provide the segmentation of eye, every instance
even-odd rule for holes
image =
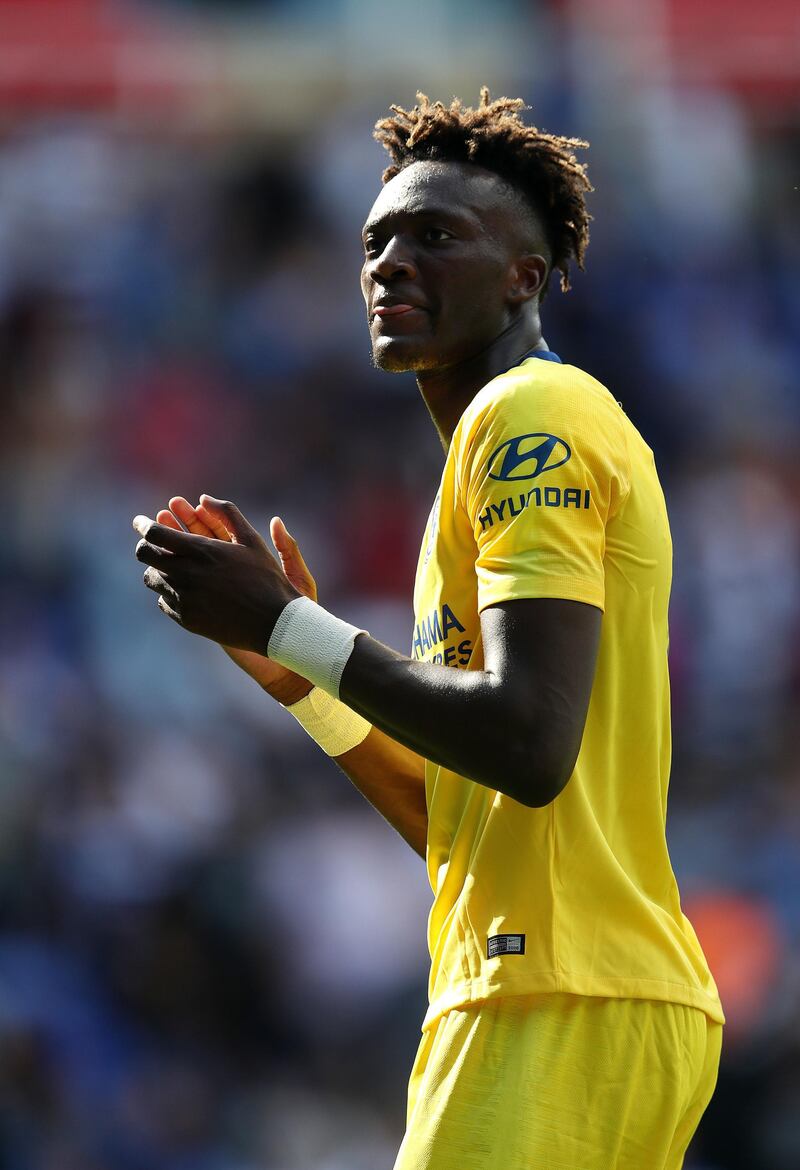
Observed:
[[[425,230],[424,237],[426,242],[433,243],[443,242],[454,238],[453,233],[444,228],[436,227],[430,227]]]
[[[378,241],[374,235],[367,235],[363,240],[364,253],[366,257],[371,258],[380,252],[380,246]]]

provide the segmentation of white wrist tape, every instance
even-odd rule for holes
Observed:
[[[336,698],[315,686],[307,696],[287,708],[316,743],[331,757],[339,756],[357,746],[366,738],[372,726],[369,722]]]
[[[358,634],[367,632],[339,619],[305,596],[290,601],[281,612],[268,643],[267,654],[272,660],[304,677],[337,699],[343,670],[352,652],[355,638]]]

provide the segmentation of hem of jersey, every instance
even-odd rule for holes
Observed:
[[[486,1000],[509,996],[560,993],[602,998],[617,998],[669,1002],[699,1009],[715,1022],[725,1024],[725,1016],[719,999],[701,989],[661,980],[606,977],[601,979],[553,971],[546,971],[504,980],[479,979],[459,984],[440,995],[430,1005],[422,1023],[422,1032],[427,1031],[448,1011],[473,1005]]]
[[[555,599],[575,601],[595,606],[603,612],[605,608],[604,588],[591,589],[573,579],[554,576],[530,579],[515,577],[513,586],[497,587],[481,590],[479,585],[478,608],[479,613],[488,606],[507,601],[529,599]]]

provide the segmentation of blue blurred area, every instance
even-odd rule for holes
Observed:
[[[672,517],[676,550],[671,643],[676,757],[670,799],[670,842],[686,905],[709,953],[730,1019],[720,1087],[687,1164],[696,1170],[794,1170],[799,1164],[800,781],[797,732],[800,630],[800,241],[797,91],[757,85],[683,77],[650,7],[504,4],[493,18],[477,6],[411,5],[409,27],[365,5],[175,4],[35,3],[0,7],[0,355],[3,534],[0,543],[0,1166],[7,1170],[368,1170],[391,1165],[403,1129],[405,1085],[425,1004],[427,891],[422,866],[283,713],[210,644],[192,639],[159,615],[133,560],[132,514],[157,511],[174,494],[232,497],[261,528],[278,512],[299,540],[327,605],[403,651],[409,648],[416,545],[437,483],[442,455],[412,379],[374,373],[358,286],[360,222],[377,190],[383,159],[369,132],[390,101],[411,102],[415,88],[474,101],[480,82],[533,101],[539,123],[589,138],[595,223],[586,268],[567,297],[552,289],[543,312],[549,346],[607,383],[655,450]],[[101,49],[68,77],[13,73],[9,48],[38,38],[43,62],[70,30],[102,28]],[[128,65],[145,44],[167,47],[148,72],[115,73],[106,33],[115,20]],[[629,12],[628,40],[612,18]],[[420,62],[402,54],[416,36]],[[472,45],[467,65],[452,46]]]

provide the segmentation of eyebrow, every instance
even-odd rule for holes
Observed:
[[[459,210],[443,205],[435,205],[415,209],[390,211],[375,219],[366,221],[362,230],[362,238],[371,232],[395,221],[405,219],[425,219],[432,218],[449,220],[451,222],[463,222],[474,217],[474,213],[467,209]]]

